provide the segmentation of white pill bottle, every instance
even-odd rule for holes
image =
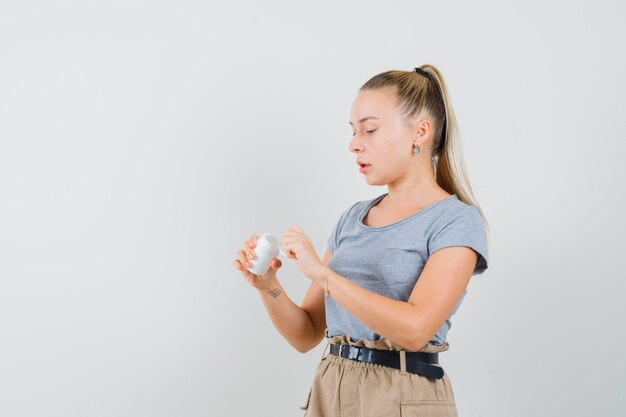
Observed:
[[[250,260],[252,265],[248,270],[253,273],[259,275],[263,275],[270,269],[270,263],[273,258],[278,257],[279,253],[286,257],[286,255],[283,251],[277,238],[270,233],[265,233],[257,239],[257,246],[253,249],[255,253],[255,258]]]

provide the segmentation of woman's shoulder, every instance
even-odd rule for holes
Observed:
[[[448,204],[442,205],[440,210],[433,214],[433,222],[429,229],[429,233],[431,237],[442,233],[446,233],[452,230],[464,230],[468,232],[475,232],[483,227],[483,220],[479,210],[474,206],[464,202],[456,198],[450,198]]]
[[[460,200],[456,194],[452,194],[448,199],[450,204],[444,206],[444,214],[455,217],[474,217],[480,213],[476,207],[461,200]]]

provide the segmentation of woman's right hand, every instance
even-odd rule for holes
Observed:
[[[237,258],[233,262],[235,268],[241,271],[245,279],[254,287],[258,289],[264,289],[270,287],[270,281],[276,278],[276,273],[282,265],[281,259],[273,258],[270,263],[270,267],[264,275],[258,275],[251,272],[246,268],[252,266],[251,259],[255,259],[256,255],[253,249],[256,247],[259,235],[253,234],[250,239],[244,242],[243,249],[237,252]]]

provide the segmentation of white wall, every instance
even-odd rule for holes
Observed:
[[[252,233],[281,232],[296,223],[311,237],[321,256],[337,216],[352,203],[382,194],[387,188],[369,188],[348,150],[350,106],[358,88],[371,76],[388,69],[409,69],[425,63],[436,64],[446,78],[460,127],[466,164],[473,188],[490,222],[490,268],[472,281],[449,334],[450,350],[442,355],[462,416],[624,416],[625,361],[623,237],[626,233],[624,185],[626,154],[624,27],[624,4],[616,1],[580,2],[324,2],[88,1],[2,1],[0,9],[0,417],[299,415],[325,344],[304,355],[293,350],[271,324],[257,294],[231,265],[237,251]],[[310,281],[288,260],[279,275],[288,295],[299,304]]]

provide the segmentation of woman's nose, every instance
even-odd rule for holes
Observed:
[[[349,150],[352,152],[357,152],[363,149],[362,143],[358,137],[358,133],[354,135],[349,145]]]

